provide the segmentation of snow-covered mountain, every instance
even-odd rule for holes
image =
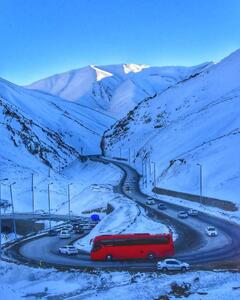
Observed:
[[[237,200],[240,192],[240,161],[239,157],[240,129],[240,49],[218,63],[209,67],[201,72],[183,80],[163,92],[147,98],[139,104],[109,130],[104,134],[103,145],[106,155],[112,156],[121,155],[130,158],[131,162],[142,172],[142,161],[147,162],[151,161],[156,163],[158,186],[182,191],[198,193],[199,189],[199,168],[198,163],[202,164],[203,170],[203,194],[221,198]],[[152,170],[148,163],[147,173],[149,178],[153,178]]]
[[[105,113],[97,112],[89,108],[78,105],[62,99],[58,97],[20,87],[2,79],[0,79],[0,150],[0,163],[1,169],[8,169],[12,163],[13,166],[28,167],[38,169],[40,166],[45,165],[55,168],[64,167],[81,154],[91,154],[100,152],[100,141],[103,133],[110,125],[114,120]]]
[[[190,67],[150,67],[146,65],[126,64],[103,66],[97,66],[91,65],[84,68],[74,70],[46,78],[27,86],[27,88],[40,90],[63,98],[95,109],[103,109],[118,119],[126,115],[126,113],[134,107],[141,101],[146,98],[160,92],[186,78],[200,72],[212,63],[205,63],[198,66]]]

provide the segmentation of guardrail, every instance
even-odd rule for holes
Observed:
[[[152,191],[157,194],[170,196],[172,197],[179,198],[183,199],[202,204],[213,207],[216,207],[222,209],[226,211],[237,211],[238,209],[236,205],[232,202],[227,200],[223,200],[215,198],[203,196],[201,197],[198,195],[188,193],[184,192],[174,191],[172,190],[155,187]]]

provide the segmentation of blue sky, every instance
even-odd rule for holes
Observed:
[[[240,0],[96,0],[0,0],[0,36],[1,40],[0,49],[0,76],[18,84],[26,84],[50,75],[91,64],[99,65],[121,63],[145,63],[153,65],[192,65],[211,60],[217,61],[240,47]]]

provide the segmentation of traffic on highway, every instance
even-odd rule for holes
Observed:
[[[172,233],[151,235],[147,233],[114,235],[97,236],[91,242],[91,253],[78,249],[74,244],[75,242],[89,233],[100,220],[88,223],[76,218],[70,221],[65,221],[62,225],[47,231],[41,234],[37,234],[4,247],[4,256],[13,258],[18,261],[32,265],[43,265],[70,268],[89,268],[118,269],[172,271],[186,271],[192,268],[212,268],[225,263],[234,261],[240,254],[240,228],[236,224],[196,210],[150,197],[142,193],[139,186],[141,178],[136,171],[125,163],[102,157],[91,157],[91,159],[98,162],[111,163],[123,170],[124,176],[116,189],[116,193],[121,193],[144,208],[149,217],[175,229],[178,237],[173,241]]]

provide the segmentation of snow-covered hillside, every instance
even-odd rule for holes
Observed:
[[[95,109],[103,109],[109,112],[113,116],[117,118],[123,117],[126,113],[142,100],[164,90],[180,81],[189,77],[208,67],[212,63],[206,63],[193,67],[150,67],[146,65],[128,64],[101,66],[100,67],[91,65],[84,68],[74,70],[46,78],[29,85],[28,88],[40,90],[92,108]]]
[[[41,92],[28,90],[1,79],[0,82],[0,127],[1,133],[0,156],[0,162],[4,163],[13,162],[17,165],[30,166],[32,163],[39,164],[43,163],[53,167],[59,167],[59,164],[63,167],[73,160],[81,153],[88,154],[99,153],[99,143],[103,132],[114,120],[106,115],[61,99],[55,96],[47,95]]]
[[[203,164],[203,194],[238,201],[240,190],[239,180],[240,176],[240,162],[239,158],[240,130],[240,49],[218,63],[211,66],[202,72],[180,82],[176,85],[155,96],[150,97],[142,102],[109,130],[105,134],[103,143],[106,155],[115,156],[121,154],[126,157],[130,157],[131,162],[142,172],[142,161],[147,162],[151,161],[156,163],[158,186],[182,191],[198,193],[199,189],[199,167],[197,163]],[[143,172],[153,179],[153,168],[149,167]]]

